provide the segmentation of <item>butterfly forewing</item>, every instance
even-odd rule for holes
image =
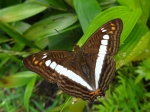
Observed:
[[[101,94],[105,94],[105,92],[108,88],[108,86],[110,82],[114,75],[115,71],[115,62],[112,56],[113,55],[117,53],[119,46],[120,41],[120,37],[123,25],[121,19],[115,19],[106,23],[91,35],[90,37],[85,43],[82,48],[82,49],[87,56],[85,56],[86,60],[88,60],[88,62],[87,62],[90,66],[91,62],[93,62],[91,68],[92,70],[94,66],[94,71],[92,75],[94,76],[96,85],[95,84],[96,88],[100,88],[101,92]]]
[[[52,83],[57,83],[57,84],[61,90],[70,95],[81,98],[85,100],[89,100],[91,101],[95,100],[97,96],[103,96],[108,88],[108,86],[111,80],[114,75],[115,69],[115,63],[112,57],[112,55],[116,54],[118,50],[119,46],[120,36],[122,29],[122,21],[119,19],[115,19],[108,22],[103,25],[95,32],[94,32],[81,48],[75,45],[74,52],[66,51],[56,51],[42,52],[34,54],[25,58],[23,62],[24,64],[28,69],[41,75],[43,78]]]
[[[85,81],[83,74],[79,65],[76,60],[75,56],[74,56],[73,52],[65,51],[52,51],[48,52],[42,52],[36,53],[25,58],[23,62],[26,67],[30,70],[37,73],[43,77],[45,79],[51,83],[57,83],[57,84],[61,90],[70,95],[77,97],[79,97],[86,100],[89,99],[90,101],[90,97],[88,93],[90,92],[90,89],[92,89],[89,84]]]
[[[26,67],[30,70],[37,73],[43,77],[43,78],[52,83],[53,83],[57,82],[59,75],[55,70],[54,70],[58,63],[59,65],[63,64],[65,67],[65,63],[66,64],[70,61],[70,57],[72,57],[73,53],[68,51],[51,51],[49,52],[42,52],[36,53],[27,57],[28,58],[25,58],[23,62]]]
[[[103,25],[93,33],[85,43],[82,48],[85,52],[90,53],[99,53],[100,48],[101,46],[101,52],[106,54],[113,55],[117,53],[119,46],[120,41],[120,37],[122,30],[123,24],[121,19],[116,19],[112,20],[108,22]],[[102,46],[107,46],[107,48],[106,48]]]

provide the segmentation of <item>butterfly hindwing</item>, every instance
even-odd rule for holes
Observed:
[[[92,102],[91,96],[89,94],[90,90],[87,88],[81,85],[80,83],[70,80],[70,78],[62,76],[60,76],[60,80],[58,80],[57,84],[62,91],[68,94],[77,98],[81,98],[85,100],[91,100]]]

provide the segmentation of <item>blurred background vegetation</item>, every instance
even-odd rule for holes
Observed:
[[[1,0],[0,3],[0,112],[57,112],[61,111],[66,112],[150,112],[150,34],[149,30],[150,24],[150,0],[5,0]],[[115,18],[121,18],[123,22],[123,30],[120,41],[120,48],[118,54],[114,57],[117,64],[117,69],[114,80],[112,82],[109,89],[106,93],[105,98],[99,98],[96,103],[92,103],[80,100],[76,103],[72,105],[72,101],[68,95],[59,92],[59,90],[56,84],[49,84],[36,74],[27,70],[22,63],[22,60],[27,56],[36,52],[47,50],[71,50],[75,44],[82,46],[91,34],[104,23]]]

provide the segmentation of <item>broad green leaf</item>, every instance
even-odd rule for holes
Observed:
[[[22,51],[23,47],[24,49],[24,44],[22,43],[17,42],[19,43],[15,43],[12,48],[12,51],[19,51],[17,52]]]
[[[118,53],[116,57],[115,57],[117,64],[116,63],[118,69],[118,66],[120,66],[132,60],[134,60],[134,58],[136,58],[147,46],[149,42],[149,35],[148,37],[146,33],[148,33],[148,29],[146,25],[141,23],[137,23],[133,30],[126,40],[125,40],[123,45],[121,45]]]
[[[136,6],[135,0],[121,0],[117,0],[120,4],[129,8],[133,10],[135,10]],[[137,1],[139,0],[136,0]]]
[[[143,41],[144,44],[143,44],[141,49],[140,45],[138,49],[140,50],[140,54],[134,58],[134,61],[141,60],[149,57],[150,53],[149,52],[150,48],[149,50],[150,41],[149,36],[150,38],[150,32],[147,32],[143,37],[144,41],[143,39],[141,42]]]
[[[100,6],[101,6],[102,10],[105,10],[111,7],[117,6],[119,4],[115,2],[117,2],[117,0],[96,0],[98,1]]]
[[[70,108],[67,108],[67,111],[70,112],[83,112],[84,109],[87,103],[87,101],[79,100],[74,104],[72,104],[68,107]]]
[[[18,21],[19,22],[15,22],[15,25],[14,23],[13,28],[22,34],[24,32],[30,27],[31,27],[31,25],[27,23]]]
[[[150,57],[150,41],[148,45],[145,49],[146,50],[142,50],[144,51],[133,60],[142,60],[146,58]],[[145,36],[147,37],[148,35],[150,38],[150,33],[147,33]]]
[[[39,48],[45,48],[47,45],[49,48],[49,50],[72,50],[74,45],[75,45],[81,36],[80,34],[82,34],[80,29],[79,30],[76,28],[80,27],[79,24],[75,24],[71,25],[71,26],[64,29],[58,32],[56,31],[58,34],[49,37],[41,40],[39,40],[35,42],[36,44],[37,45],[41,47]],[[35,49],[32,48],[31,50],[32,52],[36,52],[39,50]],[[74,34],[75,32],[75,36]]]
[[[50,36],[52,37],[48,38],[49,40],[49,44],[48,47],[49,45],[49,50],[70,50],[70,51],[72,50],[74,45],[76,45],[77,41],[79,40],[82,35],[80,34],[82,34],[81,29],[82,28],[78,28],[77,30],[77,27],[74,31],[70,30],[72,31],[68,31],[54,36]]]
[[[45,10],[47,7],[41,4],[31,3],[25,3],[17,5],[16,5],[2,9],[0,11],[0,20],[7,22],[11,22],[18,21],[24,19],[25,19],[32,16],[37,14]]]
[[[78,18],[80,22],[83,32],[85,32],[87,28],[91,22],[101,11],[101,9],[97,1],[95,0],[88,0],[88,3],[87,0],[74,0],[74,5],[76,12],[78,16]]]
[[[150,10],[150,6],[149,8],[150,3],[149,0],[117,0],[119,3],[125,6],[126,6],[132,10],[136,10],[134,9],[139,8],[142,10],[142,15],[140,16],[140,20],[144,22],[145,24],[147,21],[149,16]]]
[[[60,112],[83,112],[83,110],[84,108],[87,103],[87,101],[84,101],[80,99],[76,100],[78,101],[73,104],[72,103],[72,98],[70,101],[70,99],[63,104],[51,110],[53,112],[57,111],[55,112],[59,111]]]
[[[32,72],[27,71],[25,72],[21,72],[14,74],[16,75],[11,75],[4,77],[0,79],[0,87],[2,87],[5,88],[3,87],[8,88],[14,88],[26,85],[27,84],[28,84],[31,79],[37,76],[36,74]]]
[[[142,9],[142,15],[140,16],[140,20],[144,23],[146,24],[148,20],[150,12],[150,6],[149,8],[150,4],[150,1],[148,0],[136,0],[134,1],[138,3],[138,7]]]
[[[4,31],[10,36],[13,38],[17,41],[25,44],[31,47],[33,47],[39,49],[41,49],[29,41],[24,37],[25,36],[21,34],[15,30],[15,29],[5,22],[0,20],[0,28]]]
[[[58,34],[57,30],[58,31],[62,30],[70,26],[76,22],[77,20],[77,18],[75,14],[69,13],[65,13],[67,14],[60,14],[52,16],[49,17],[43,20],[38,22],[39,23],[36,23],[29,28],[24,34],[26,37],[27,38],[31,40],[35,40],[36,38],[36,41],[40,41],[41,39],[46,38],[50,36],[52,36]]]
[[[48,37],[51,38],[51,36],[58,35],[59,30],[60,32],[62,31],[63,33],[63,30],[72,25],[77,21],[77,18],[75,14],[70,13],[66,13],[64,14],[60,14],[52,16],[49,17],[37,23],[36,23],[29,28],[24,34],[25,35],[27,39],[32,40],[36,41],[35,42],[35,45],[40,46],[38,47],[43,48],[47,46],[48,44]]]

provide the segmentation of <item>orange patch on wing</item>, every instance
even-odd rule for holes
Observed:
[[[97,91],[91,91],[89,94],[93,96],[95,96],[99,95],[100,91],[100,89],[95,90]]]
[[[32,61],[36,61],[34,60],[37,58],[33,57]]]
[[[43,62],[42,61],[38,64],[41,66],[42,66]]]
[[[111,26],[115,26],[115,24],[111,23]]]
[[[109,34],[113,34],[113,31],[109,31]]]
[[[38,61],[34,61],[34,63],[36,66],[39,62]]]
[[[116,28],[115,27],[111,27],[111,30],[116,30]]]
[[[95,94],[95,93],[96,92],[92,91],[88,94],[92,95]]]

